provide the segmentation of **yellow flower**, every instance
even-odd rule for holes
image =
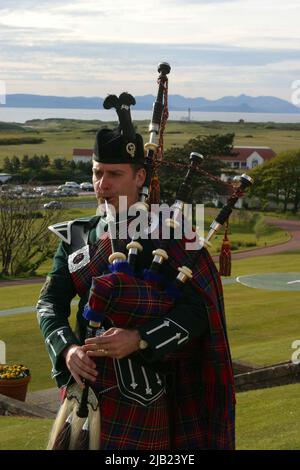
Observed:
[[[30,370],[22,364],[15,364],[11,365],[5,364],[7,365],[1,365],[0,368],[0,380],[11,380],[26,377],[30,375]]]

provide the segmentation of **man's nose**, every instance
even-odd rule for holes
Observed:
[[[99,181],[98,186],[98,188],[102,191],[104,191],[110,189],[111,185],[109,177],[105,175],[103,175]]]

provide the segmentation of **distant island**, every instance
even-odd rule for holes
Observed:
[[[193,98],[189,98],[179,95],[169,95],[169,111],[176,111],[231,112],[256,113],[300,113],[300,108],[282,99],[270,96],[262,96],[254,97],[243,94],[236,96],[226,96],[222,98],[214,100],[209,100],[203,97]],[[25,108],[58,108],[81,109],[102,109],[103,98],[97,97],[71,97],[51,96],[28,94],[8,94],[6,97],[6,104],[0,104],[0,109],[8,107]],[[151,110],[155,98],[153,95],[136,96],[136,101],[135,110]]]

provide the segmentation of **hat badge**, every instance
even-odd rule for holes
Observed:
[[[135,144],[131,142],[129,142],[126,146],[126,150],[128,154],[130,154],[132,158],[135,156],[135,152],[136,148]]]

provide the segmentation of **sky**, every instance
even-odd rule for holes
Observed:
[[[136,96],[156,93],[157,64],[162,61],[168,61],[172,68],[169,78],[169,94],[216,99],[224,96],[246,94],[253,96],[270,95],[292,101],[293,88],[300,86],[300,35],[299,30],[300,0],[85,0],[0,0],[0,89],[5,87],[7,93],[27,93],[64,96],[105,96],[109,93],[128,91]]]

